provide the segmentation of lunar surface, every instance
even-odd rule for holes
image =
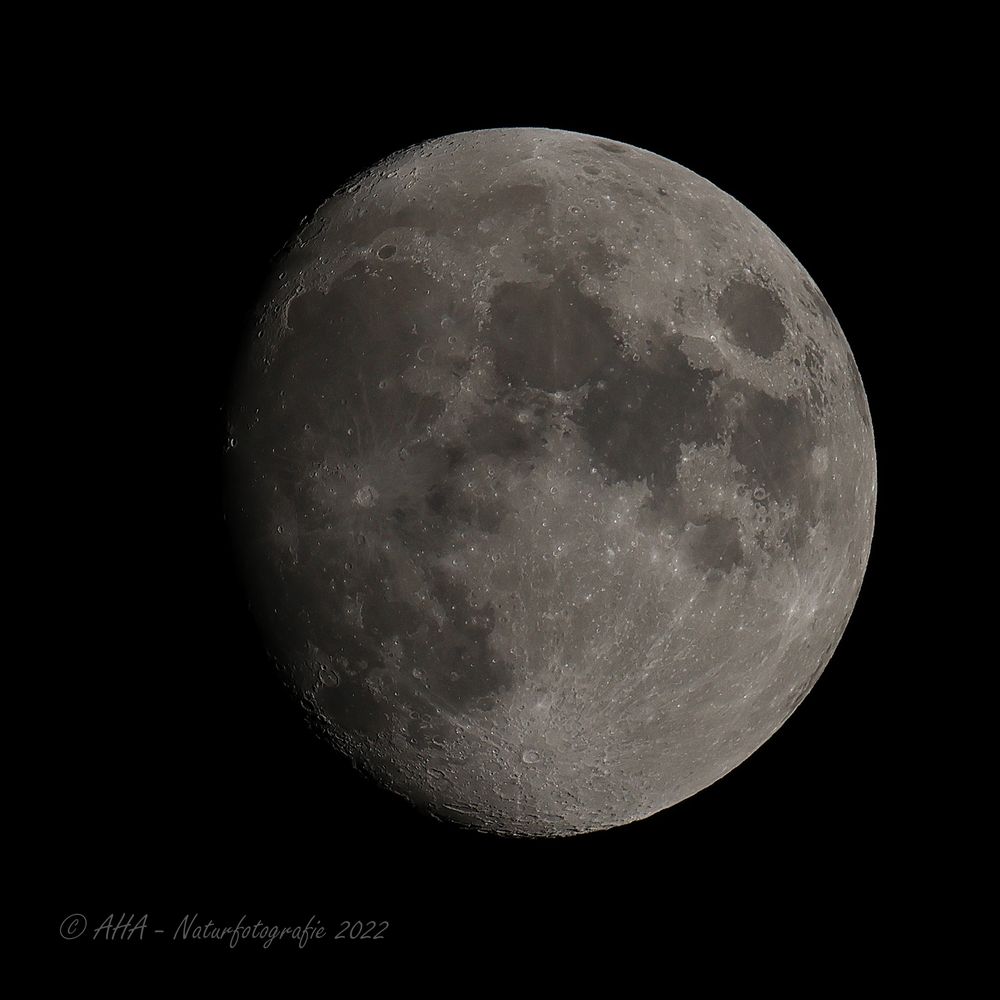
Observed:
[[[741,763],[789,717],[815,683],[847,625],[869,555],[876,495],[875,451],[867,401],[850,349],[828,303],[786,247],[748,210],[706,180],[653,153],[589,135],[529,128],[462,133],[402,151],[349,182],[316,211],[279,258],[237,368],[229,416],[230,514],[256,614],[272,654],[322,734],[383,785],[437,816],[510,836],[566,836],[640,820],[699,791]]]

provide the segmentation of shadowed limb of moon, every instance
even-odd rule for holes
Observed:
[[[866,396],[844,335],[822,295],[781,242],[745,208],[698,175],[649,152],[594,137],[540,128],[461,133],[398,153],[354,179],[317,210],[285,252],[269,282],[237,371],[229,417],[232,517],[255,608],[270,647],[325,736],[383,784],[439,817],[510,835],[566,835],[628,823],[672,805],[720,778],[761,745],[801,702],[830,658],[856,600],[870,548],[875,504],[875,453]]]

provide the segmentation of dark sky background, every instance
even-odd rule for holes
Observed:
[[[389,85],[383,71],[338,67],[304,80],[217,65],[210,52],[193,65],[169,61],[137,83],[141,52],[120,68],[91,66],[83,87],[66,86],[50,115],[52,197],[75,216],[62,252],[82,258],[81,272],[52,290],[65,401],[59,474],[68,502],[51,516],[61,541],[51,634],[54,654],[42,669],[56,682],[38,846],[45,855],[45,917],[54,929],[65,914],[145,913],[169,934],[145,943],[151,955],[170,956],[168,938],[183,914],[295,924],[314,913],[333,935],[345,921],[388,921],[387,943],[329,943],[316,948],[459,949],[503,956],[526,940],[550,944],[556,955],[610,946],[685,953],[687,939],[729,944],[755,936],[775,950],[826,941],[823,963],[860,950],[884,953],[886,934],[923,900],[929,875],[912,846],[928,823],[928,799],[913,792],[930,756],[907,705],[923,653],[907,637],[919,612],[901,597],[915,517],[900,495],[910,478],[897,443],[907,432],[899,360],[899,228],[913,182],[901,165],[915,110],[913,94],[893,74],[827,83],[755,77],[683,88],[666,65],[656,80],[587,77],[585,90],[554,80],[477,87],[471,60],[456,80]],[[869,572],[847,633],[815,689],[777,734],[737,770],[691,799],[642,823],[563,841],[506,841],[442,825],[371,786],[310,735],[262,652],[232,566],[222,519],[223,406],[232,356],[270,260],[304,217],[350,175],[403,146],[450,132],[505,125],[548,126],[606,136],[653,150],[694,170],[743,202],[783,240],[821,288],[845,330],[868,391],[878,452],[879,508]],[[100,946],[84,939],[61,947],[70,957]]]

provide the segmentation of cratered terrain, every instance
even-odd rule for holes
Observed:
[[[521,128],[461,133],[395,154],[346,184],[310,218],[276,263],[236,370],[229,414],[230,517],[254,609],[269,647],[324,736],[382,784],[435,815],[488,831],[525,837],[575,834],[636,821],[690,796],[730,771],[772,735],[812,688],[840,639],[858,594],[871,544],[876,493],[875,454],[868,404],[852,354],[828,303],[790,252],[750,211],[703,178],[658,155],[614,141],[562,131]]]

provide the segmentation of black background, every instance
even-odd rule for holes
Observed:
[[[94,924],[110,913],[149,913],[146,954],[163,956],[192,948],[168,942],[182,916],[295,924],[315,913],[332,937],[345,920],[389,921],[385,942],[317,942],[316,952],[414,948],[504,956],[528,941],[586,955],[588,947],[653,945],[681,956],[693,940],[721,950],[753,937],[777,951],[824,939],[824,959],[878,950],[919,912],[927,893],[926,800],[912,791],[927,761],[907,705],[924,654],[902,638],[918,613],[904,595],[914,514],[901,502],[904,381],[898,360],[901,221],[917,182],[903,168],[915,114],[915,80],[871,68],[839,76],[759,78],[748,64],[720,83],[707,65],[693,87],[667,65],[638,81],[627,67],[568,83],[566,78],[496,79],[513,56],[409,82],[348,61],[303,79],[229,64],[212,50],[144,69],[142,52],[81,71],[49,106],[50,206],[73,222],[59,231],[80,266],[42,301],[66,386],[50,529],[58,541],[58,569],[44,642],[54,651],[43,671],[54,690],[38,825],[48,924],[80,911]],[[312,737],[262,653],[229,556],[220,492],[224,401],[232,356],[272,257],[308,213],[348,176],[401,147],[449,132],[505,125],[548,126],[609,137],[655,151],[696,171],[744,203],[784,241],[823,291],[846,332],[867,388],[878,450],[879,510],[869,570],[849,629],[813,692],[775,736],[734,772],[689,800],[638,824],[563,841],[507,841],[442,825],[370,785]],[[60,945],[66,956],[100,952],[106,943],[87,937]]]

